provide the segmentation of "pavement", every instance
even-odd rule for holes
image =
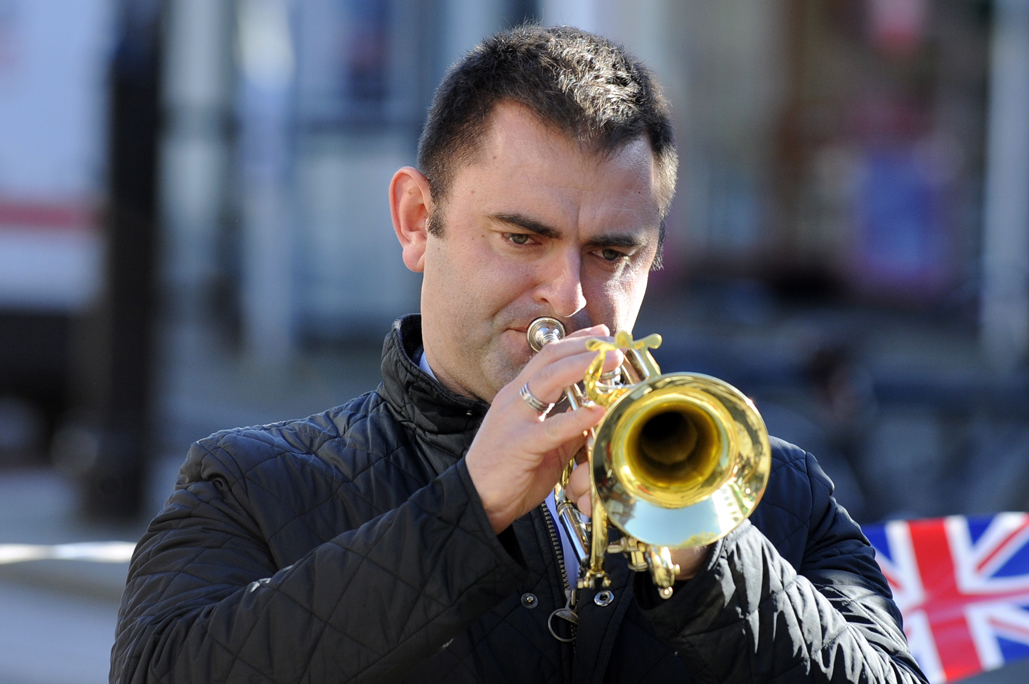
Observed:
[[[46,556],[60,555],[60,549],[85,543],[136,542],[143,532],[143,524],[107,525],[88,524],[77,516],[77,498],[74,484],[52,469],[7,473],[0,477],[0,582],[7,584],[15,583],[69,593],[93,600],[117,604],[127,575],[128,562],[123,553],[105,559],[98,553],[63,558]],[[40,551],[42,559],[21,560],[33,551]]]
[[[118,604],[128,568],[126,554],[143,532],[143,524],[101,525],[88,523],[79,518],[75,485],[51,469],[34,469],[0,473],[0,682],[7,684],[99,684],[107,681]],[[168,479],[167,467],[158,479]],[[43,558],[26,561],[34,555]]]
[[[0,581],[0,680],[5,684],[101,684],[108,681],[110,654],[116,619],[116,606],[61,592]]]

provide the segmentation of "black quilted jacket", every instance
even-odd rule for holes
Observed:
[[[662,602],[647,578],[634,576],[619,557],[607,559],[615,600],[601,607],[589,592],[580,600],[580,627],[574,643],[559,643],[547,629],[550,612],[564,605],[563,582],[548,515],[536,509],[499,536],[492,532],[462,459],[488,406],[453,395],[422,373],[411,358],[421,344],[418,318],[401,319],[384,346],[382,386],[342,406],[306,419],[219,433],[192,446],[175,491],[136,548],[121,606],[110,682],[145,683],[417,681],[422,682],[923,682],[907,650],[895,606],[860,530],[831,497],[831,484],[810,455],[776,441],[770,486],[753,517],[716,546],[708,568]]]

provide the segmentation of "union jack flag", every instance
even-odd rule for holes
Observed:
[[[888,522],[883,526],[865,526],[864,531],[875,548],[876,557],[904,617],[905,630],[913,655],[931,682],[941,684],[1000,667],[1008,662],[1029,656],[1029,515],[1022,513],[1004,513],[986,518],[967,518],[960,516],[924,520]]]

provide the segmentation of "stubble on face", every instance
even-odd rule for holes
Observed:
[[[618,282],[604,282],[588,262],[575,273],[587,302],[577,311],[558,311],[544,293],[559,272],[553,269],[555,249],[584,260],[595,258],[584,242],[599,229],[637,235],[642,229],[625,229],[644,214],[655,229],[660,217],[652,187],[641,179],[653,166],[647,143],[643,158],[637,146],[598,160],[515,105],[500,105],[478,159],[458,170],[446,202],[435,208],[429,220],[436,230],[428,237],[422,292],[423,338],[430,366],[443,384],[463,395],[491,401],[497,392],[515,378],[532,356],[524,334],[530,322],[541,315],[558,315],[572,331],[600,322],[613,326],[631,326],[645,290],[653,248],[624,271]],[[519,228],[497,224],[496,216],[529,216],[557,229],[560,239],[542,242],[550,248],[522,253],[503,241],[504,230]],[[597,192],[596,186],[610,185],[607,192]]]
[[[532,356],[524,334],[533,319],[553,314],[540,305],[519,300],[505,302],[504,296],[488,297],[490,293],[514,292],[499,272],[486,264],[471,278],[465,277],[468,263],[475,263],[475,259],[464,246],[449,244],[455,240],[441,212],[435,215],[434,224],[439,230],[438,237],[430,238],[427,258],[435,267],[424,274],[422,292],[423,339],[428,336],[445,343],[433,345],[426,340],[426,349],[433,372],[444,385],[462,395],[490,402],[497,392],[515,378]]]

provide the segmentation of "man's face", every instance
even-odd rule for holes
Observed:
[[[660,217],[654,159],[648,142],[643,138],[631,141],[608,156],[599,156],[542,124],[522,106],[499,104],[477,159],[457,169],[442,209],[443,237],[429,236],[425,248],[421,308],[426,359],[441,382],[457,392],[488,401],[516,376],[532,355],[526,340],[526,328],[538,316],[553,316],[564,322],[569,332],[603,322],[614,330],[631,330],[643,298],[658,242]]]

